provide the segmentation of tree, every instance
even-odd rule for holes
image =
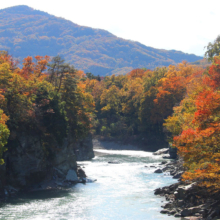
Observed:
[[[65,63],[63,59],[62,60],[60,56],[57,56],[53,58],[51,63],[48,64],[49,70],[48,68],[49,78],[49,82],[52,83],[57,91],[58,92],[60,91],[63,81],[63,80],[67,74],[69,74],[73,76],[77,73],[76,72],[75,68],[67,63]]]
[[[220,150],[219,146],[220,138],[220,80],[219,73],[220,75],[220,56],[214,57],[214,61],[207,74],[203,74],[200,72],[193,77],[187,87],[187,96],[181,101],[180,106],[174,109],[174,114],[166,120],[165,126],[173,133],[173,145],[177,147],[179,154],[184,158],[184,165],[187,170],[183,175],[183,180],[197,181],[199,185],[204,186],[210,190],[220,190],[220,179],[219,175],[220,171]]]
[[[207,51],[205,53],[205,57],[208,58],[209,61],[213,61],[214,56],[218,56],[220,53],[220,34],[215,40],[212,44],[210,41],[207,47],[206,45]]]
[[[4,162],[4,160],[2,158],[3,152],[7,150],[7,148],[5,148],[5,146],[7,143],[10,132],[6,124],[6,123],[8,119],[8,117],[4,114],[2,110],[0,108],[0,164],[1,166]]]

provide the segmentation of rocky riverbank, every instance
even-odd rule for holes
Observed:
[[[161,213],[170,215],[174,215],[176,217],[184,217],[184,219],[192,219],[190,220],[199,219],[197,220],[203,219],[207,220],[218,219],[220,218],[220,206],[219,193],[213,194],[208,193],[204,188],[198,187],[196,183],[186,183],[181,180],[181,176],[184,171],[183,162],[179,159],[168,163],[164,163],[162,168],[161,166],[160,171],[155,170],[156,173],[168,172],[174,177],[172,178],[178,178],[178,182],[169,186],[163,187],[164,188],[159,188],[155,190],[155,195],[164,196],[168,202],[162,208]]]
[[[19,192],[27,192],[31,191],[55,189],[68,187],[79,182],[83,183],[87,182],[86,175],[82,168],[77,165],[77,161],[87,160],[93,158],[94,156],[92,140],[92,136],[90,135],[86,138],[77,141],[70,136],[65,139],[61,145],[55,142],[50,144],[54,146],[53,154],[48,158],[48,152],[46,151],[37,135],[26,135],[20,134],[16,136],[16,140],[14,148],[10,148],[4,155],[5,163],[0,166],[0,199],[15,195]]]

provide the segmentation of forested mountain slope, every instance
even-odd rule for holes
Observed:
[[[152,69],[158,66],[167,66],[171,64],[175,64],[185,60],[189,62],[193,62],[203,58],[192,54],[188,54],[178,51],[157,49],[132,41],[119,38],[105,30],[91,28],[78,25],[70,21],[49,14],[41,11],[35,10],[27,6],[17,6],[0,10],[0,50],[6,50],[15,57],[19,58],[20,62],[25,57],[29,56],[42,55],[55,56],[59,53],[68,62],[78,68],[87,72],[91,72],[96,75],[103,75],[115,73],[117,74],[126,73],[135,68],[141,68],[143,67]]]

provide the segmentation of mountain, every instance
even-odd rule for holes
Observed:
[[[212,64],[213,63],[207,60],[209,59],[204,58],[203,59],[195,61],[196,62],[189,63],[192,65],[201,66],[199,67],[206,68]]]
[[[95,75],[103,75],[115,73],[120,74],[126,73],[135,68],[147,68],[152,69],[158,66],[167,66],[171,64],[175,64],[185,60],[189,62],[194,62],[203,58],[202,57],[173,50],[166,50],[149,47],[137,42],[122,39],[104,30],[91,28],[78,25],[70,21],[49,14],[38,10],[35,10],[27,6],[21,5],[0,10],[0,50],[7,50],[12,55],[22,61],[24,57],[28,56],[43,55],[55,56],[59,54],[68,62],[73,65],[78,69],[84,70],[86,72],[91,72]]]

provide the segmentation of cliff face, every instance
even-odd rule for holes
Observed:
[[[88,160],[94,157],[93,144],[92,140],[92,136],[91,134],[86,138],[77,142],[76,145],[76,151],[75,149],[76,159],[77,161],[81,161]]]
[[[16,189],[21,190],[25,190],[33,188],[36,184],[40,185],[43,181],[60,180],[64,181],[67,175],[70,170],[74,170],[77,174],[77,157],[80,160],[90,159],[94,157],[91,134],[86,138],[77,142],[71,137],[64,139],[62,146],[56,146],[49,158],[48,155],[48,151],[43,147],[41,142],[37,136],[28,136],[20,134],[16,136],[16,144],[12,145],[15,147],[10,146],[9,150],[4,155],[5,164],[0,167],[0,190],[1,194],[5,194],[5,187],[7,188],[9,186]]]

